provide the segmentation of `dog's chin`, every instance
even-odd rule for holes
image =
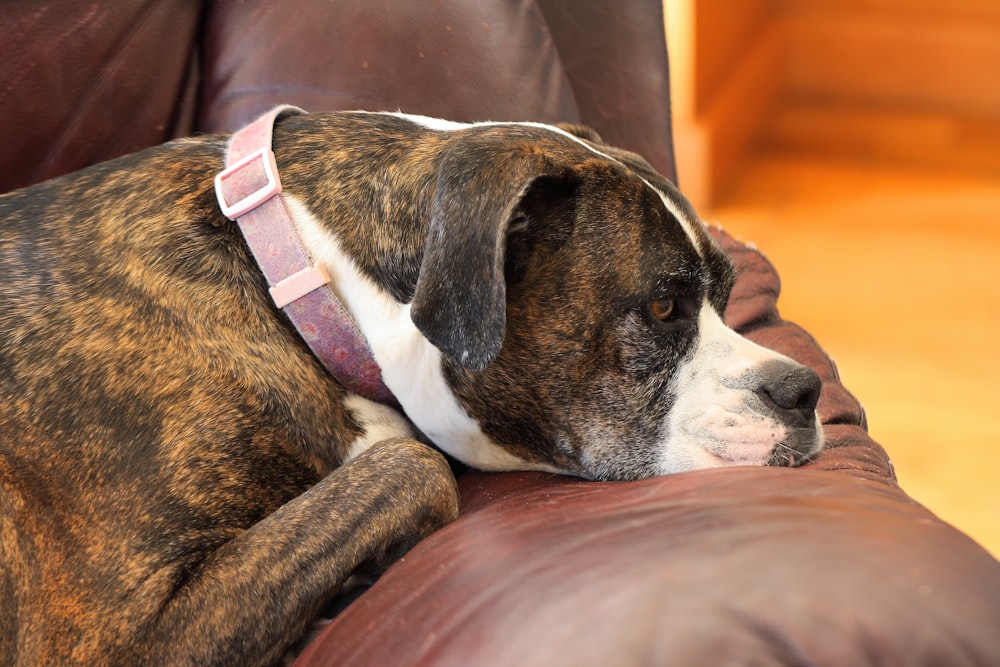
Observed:
[[[682,436],[673,438],[664,445],[657,474],[667,474],[725,467],[756,467],[771,466],[796,467],[811,462],[822,449],[823,439],[822,431],[817,421],[816,426],[793,428],[773,425],[751,432],[744,428],[718,432],[699,431],[686,433]]]
[[[822,430],[810,428],[799,428],[786,432],[768,451],[761,455],[758,442],[750,446],[742,442],[732,442],[725,449],[725,453],[721,454],[706,450],[715,460],[715,465],[705,467],[747,466],[799,467],[812,461],[822,449]]]

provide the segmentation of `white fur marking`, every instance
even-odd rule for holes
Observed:
[[[345,462],[351,460],[378,442],[390,438],[402,436],[414,438],[412,426],[399,412],[385,405],[377,403],[355,394],[350,394],[345,398],[344,405],[365,432],[350,445]]]

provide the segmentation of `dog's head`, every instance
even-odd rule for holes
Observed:
[[[608,147],[582,132],[512,124],[472,127],[454,133],[441,159],[429,233],[410,314],[417,327],[443,354],[443,374],[458,400],[490,439],[529,467],[550,468],[597,479],[635,479],[664,473],[727,465],[797,465],[818,452],[822,442],[815,410],[821,383],[815,373],[783,356],[749,342],[725,326],[721,319],[734,279],[734,270],[680,193],[638,156]]]

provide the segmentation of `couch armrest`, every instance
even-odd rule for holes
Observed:
[[[463,510],[459,520],[421,543],[326,628],[300,658],[299,667],[323,664],[354,665],[380,664],[510,666],[679,664],[684,665],[1000,665],[1000,564],[979,546],[909,498],[896,484],[886,453],[865,432],[864,411],[840,383],[833,364],[805,331],[780,319],[776,306],[780,284],[772,266],[756,251],[717,231],[715,235],[740,272],[726,319],[756,340],[813,367],[825,380],[819,410],[829,444],[816,461],[800,468],[731,468],[693,472],[628,483],[589,482],[540,473],[467,473],[460,481]]]

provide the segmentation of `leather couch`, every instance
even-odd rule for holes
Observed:
[[[1000,562],[905,494],[884,450],[867,435],[864,410],[840,381],[834,364],[809,333],[779,316],[779,276],[763,255],[718,230],[714,234],[740,270],[726,319],[745,335],[811,366],[824,379],[820,411],[828,446],[816,461],[802,468],[725,469],[683,474],[632,483],[597,483],[538,473],[461,473],[462,514],[458,521],[424,540],[325,626],[300,657],[298,665],[845,665],[1000,665]],[[0,69],[0,192],[177,137],[202,132],[230,131],[280,101],[310,109],[394,109],[460,120],[572,121],[592,125],[608,141],[644,154],[662,173],[674,179],[666,53],[660,0],[587,1],[563,0],[217,0],[56,0],[3,3]]]

